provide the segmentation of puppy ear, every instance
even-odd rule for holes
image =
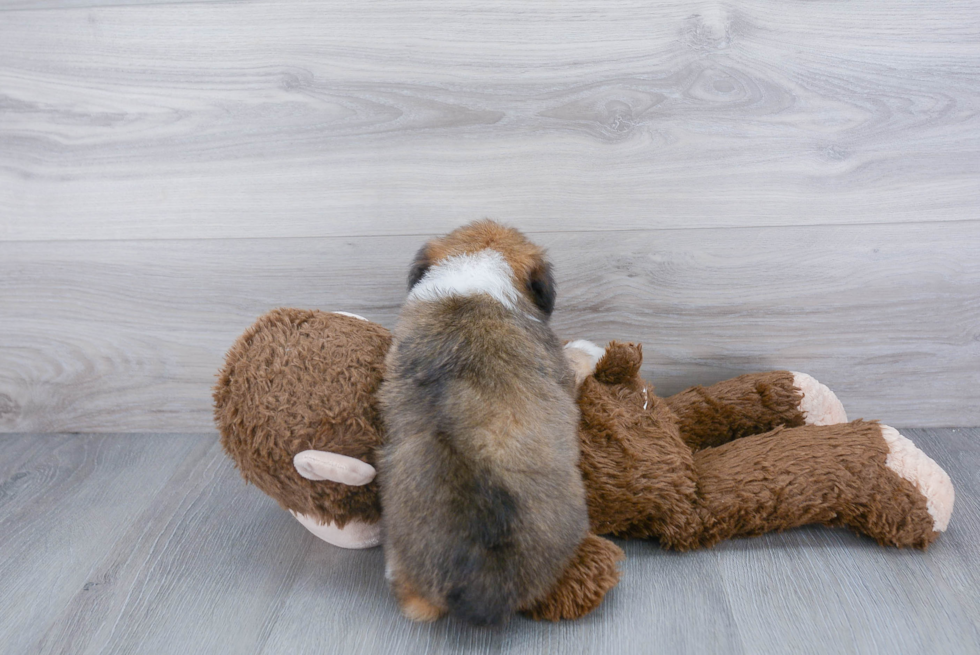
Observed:
[[[527,286],[533,301],[536,306],[543,311],[545,315],[551,317],[556,299],[556,286],[552,275],[550,263],[542,261],[531,270],[528,279]]]
[[[428,252],[428,244],[422,246],[416,254],[414,261],[410,269],[408,280],[408,287],[410,291],[424,276],[431,266],[431,261]]]

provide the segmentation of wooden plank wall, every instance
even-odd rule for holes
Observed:
[[[980,425],[980,5],[971,0],[903,3],[751,0],[737,3],[619,0],[551,3],[459,2],[129,2],[0,0],[0,431],[210,431],[209,387],[227,346],[262,312],[281,305],[351,310],[391,327],[401,300],[407,263],[424,238],[485,215],[519,226],[552,250],[561,289],[555,325],[561,336],[643,341],[647,375],[663,394],[759,369],[788,368],[810,372],[839,392],[852,417],[878,418],[899,426]]]

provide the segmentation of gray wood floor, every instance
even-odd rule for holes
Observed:
[[[343,551],[316,540],[260,492],[242,482],[211,434],[78,435],[0,435],[0,652],[15,655],[30,653],[267,653],[653,653],[977,653],[980,646],[980,429],[902,430],[951,473],[958,497],[949,530],[926,552],[890,550],[844,530],[815,527],[724,543],[712,550],[687,554],[665,553],[649,542],[627,542],[622,581],[597,612],[578,622],[536,623],[519,617],[500,630],[478,630],[449,620],[421,627],[401,619],[384,583],[381,550]]]

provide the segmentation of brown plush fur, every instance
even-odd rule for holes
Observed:
[[[595,375],[583,381],[579,395],[581,414],[580,437],[582,455],[581,466],[586,487],[592,527],[596,533],[628,537],[658,537],[672,545],[694,545],[701,524],[697,509],[697,482],[692,451],[682,440],[673,414],[665,402],[654,395],[652,387],[638,376],[641,357],[640,346],[611,342],[597,366]]]
[[[875,539],[883,545],[925,548],[937,537],[924,497],[907,481],[900,477],[885,465],[888,449],[877,423],[858,420],[847,424],[782,428],[698,452],[695,457],[701,493],[699,504],[703,510],[705,523],[700,545],[708,546],[730,537],[749,536],[815,523],[848,526]]]
[[[610,344],[594,375],[585,379],[579,390],[581,465],[594,532],[657,539],[665,546],[683,550],[711,545],[723,539],[785,529],[808,523],[844,524],[887,545],[924,548],[937,537],[923,494],[884,465],[887,449],[877,424],[862,421],[830,426],[800,426],[799,395],[788,372],[750,374],[661,400],[638,375],[643,353],[638,345]],[[381,326],[337,315],[279,309],[260,319],[232,348],[215,391],[216,415],[224,447],[245,476],[285,507],[342,524],[353,517],[375,522],[379,511],[376,485],[354,487],[302,479],[292,467],[292,455],[309,447],[374,460],[373,450],[382,440],[374,397],[391,337]],[[610,542],[589,536],[548,595],[525,609],[534,618],[577,618],[592,610],[618,580],[616,565],[622,552]],[[443,611],[430,603],[418,608],[419,617]]]
[[[710,546],[723,539],[755,535],[814,523],[845,525],[886,545],[926,548],[937,536],[922,493],[884,465],[889,451],[877,423],[861,421],[828,426],[804,426],[799,408],[801,393],[792,385],[793,375],[786,371],[744,375],[706,388],[690,389],[665,400],[654,397],[652,387],[638,376],[642,356],[639,345],[612,343],[580,390],[582,459],[593,531],[600,534],[659,539],[664,546],[680,550]]]
[[[597,608],[608,591],[617,585],[620,578],[618,563],[626,557],[620,548],[608,540],[589,534],[580,544],[573,558],[566,567],[561,577],[546,596],[537,600],[529,607],[522,611],[535,620],[549,620],[554,621],[580,618]]]
[[[277,309],[263,316],[240,337],[228,353],[214,390],[215,416],[224,449],[235,462],[245,478],[286,508],[341,527],[354,518],[373,523],[381,519],[377,481],[359,488],[331,482],[309,480],[297,474],[292,461],[294,454],[309,449],[324,450],[354,457],[374,465],[382,440],[376,393],[383,377],[383,359],[391,343],[390,333],[379,325],[343,315],[293,309]]]
[[[678,428],[688,446],[695,450],[721,445],[735,439],[781,427],[795,427],[804,425],[804,414],[799,408],[802,395],[793,385],[793,374],[786,370],[744,375],[712,385],[709,390],[699,385],[667,398],[667,403],[677,417]]]
[[[379,464],[385,548],[395,590],[405,614],[411,616],[423,600],[476,624],[497,623],[551,590],[586,533],[588,522],[581,475],[578,469],[577,410],[574,400],[573,377],[560,344],[546,323],[547,314],[539,309],[529,280],[515,284],[528,295],[513,311],[487,294],[453,295],[426,300],[408,299],[395,329],[380,395],[387,436]],[[545,268],[540,251],[516,232],[485,222],[461,229],[429,245],[426,265],[438,266],[430,251],[441,250],[445,256],[491,248],[530,270]]]

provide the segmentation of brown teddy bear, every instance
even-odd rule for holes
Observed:
[[[605,350],[580,340],[565,346],[579,384],[581,468],[586,488],[592,530],[550,594],[524,610],[535,619],[577,618],[593,610],[620,578],[616,563],[624,556],[617,546],[595,534],[658,539],[663,546],[683,550],[713,545],[720,540],[817,523],[848,526],[886,545],[926,548],[947,526],[955,495],[947,473],[893,428],[861,420],[847,423],[843,408],[830,390],[807,375],[782,371],[745,375],[707,387],[696,387],[662,400],[640,376],[641,346],[612,342]],[[380,512],[374,466],[376,450],[383,440],[376,396],[391,335],[383,327],[351,314],[279,308],[260,318],[231,348],[214,391],[215,415],[223,446],[246,479],[271,496],[317,536],[340,547],[363,548],[380,543]]]

